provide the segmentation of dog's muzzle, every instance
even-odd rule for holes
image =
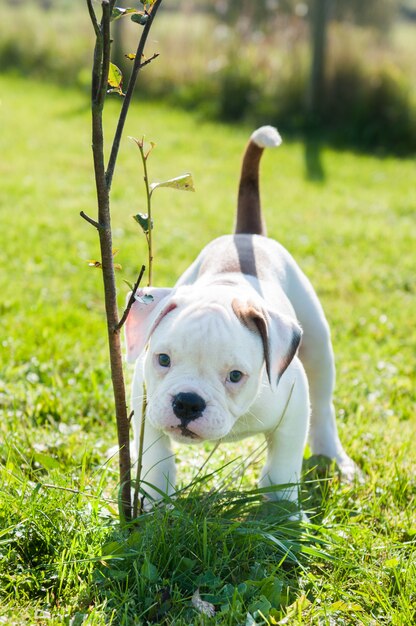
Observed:
[[[186,427],[190,422],[202,416],[203,412],[206,407],[206,403],[202,397],[193,392],[181,392],[174,396],[172,402],[172,408],[174,413],[179,419],[182,425]]]

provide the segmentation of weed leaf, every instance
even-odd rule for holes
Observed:
[[[140,25],[145,25],[149,18],[150,17],[146,14],[141,14],[136,13],[131,16],[131,20],[136,23]]]
[[[155,565],[154,565],[149,561],[147,557],[146,557],[141,569],[141,573],[143,577],[147,579],[150,583],[155,583],[157,582],[159,578],[159,574],[157,569]]]
[[[149,218],[148,214],[145,214],[139,213],[135,215],[134,214],[133,218],[141,227],[144,233],[147,234],[151,228],[152,230],[153,228],[153,220],[151,220],[150,228],[149,227]]]
[[[152,192],[157,188],[162,187],[167,187],[179,190],[188,191],[195,191],[192,175],[189,173],[161,182],[157,183],[153,183],[149,186]]]
[[[130,14],[139,14],[143,15],[143,11],[140,11],[134,8],[128,8],[114,7],[112,11],[111,20],[112,21],[114,21],[123,17]]]
[[[114,64],[110,62],[108,78],[108,84],[112,89],[109,90],[110,94],[115,92],[123,95],[122,89],[121,89],[123,78],[121,70]]]

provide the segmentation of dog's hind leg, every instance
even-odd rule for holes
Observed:
[[[308,377],[311,408],[311,419],[309,437],[309,442],[312,454],[327,456],[335,460],[344,477],[350,481],[355,475],[357,467],[344,450],[339,438],[335,417],[335,411],[332,398],[335,382],[335,370],[333,353],[328,326],[324,319],[320,321],[320,328],[315,327],[312,339],[305,334],[305,340],[300,350],[300,356]]]
[[[354,463],[346,453],[340,441],[337,428],[333,403],[333,395],[335,383],[335,365],[329,327],[320,303],[314,291],[307,278],[298,270],[295,293],[291,293],[290,297],[303,331],[303,335],[299,353],[300,358],[303,364],[308,378],[311,409],[311,416],[309,436],[309,443],[313,454],[326,456],[335,460],[342,474],[346,479],[351,480],[360,472]]]

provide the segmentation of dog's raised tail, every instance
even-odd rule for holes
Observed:
[[[238,195],[238,201],[235,231],[236,234],[255,234],[266,235],[266,229],[262,215],[261,208],[259,188],[259,165],[262,154],[266,147],[277,147],[283,142],[276,128],[269,126],[263,126],[254,131],[251,136],[245,151],[242,164]]]

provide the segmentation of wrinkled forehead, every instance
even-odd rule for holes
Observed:
[[[208,356],[212,359],[223,361],[234,360],[237,355],[251,355],[255,352],[261,352],[261,342],[258,336],[243,326],[238,320],[231,307],[214,302],[200,304],[196,303],[180,306],[164,317],[151,340],[152,346],[155,350],[177,351]]]

